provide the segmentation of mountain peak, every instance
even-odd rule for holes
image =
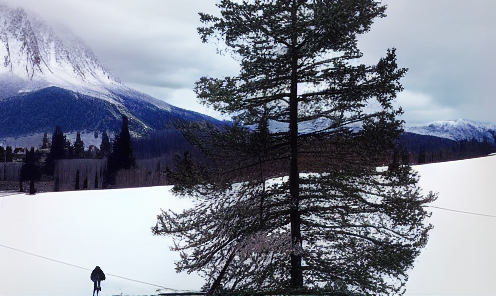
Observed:
[[[0,75],[3,79],[3,90],[8,93],[32,91],[47,86],[57,86],[72,89],[76,89],[81,86],[97,89],[106,86],[119,84],[118,80],[113,77],[108,69],[102,65],[88,46],[82,40],[65,29],[52,27],[35,15],[27,12],[22,8],[12,8],[0,2]],[[25,80],[25,83],[19,84],[19,80]],[[0,98],[5,97],[5,93],[0,94]],[[4,82],[13,80],[13,83]]]
[[[422,125],[405,128],[405,131],[417,134],[435,136],[459,141],[460,140],[470,140],[474,139],[481,142],[484,141],[488,141],[491,143],[495,143],[496,129],[496,124],[478,122],[464,119],[456,119],[458,120],[439,121],[432,122]]]

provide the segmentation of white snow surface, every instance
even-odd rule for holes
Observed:
[[[98,264],[108,276],[102,283],[102,295],[146,295],[157,294],[158,287],[123,279],[109,274],[180,290],[199,290],[204,281],[196,274],[175,273],[173,261],[179,260],[179,255],[168,248],[173,244],[170,238],[152,236],[150,229],[155,223],[161,208],[179,211],[192,205],[192,200],[172,196],[169,186],[147,188],[51,193],[43,193],[32,196],[0,194],[0,244],[72,265],[66,265],[0,246],[0,296],[41,296],[48,295],[55,296],[90,295],[93,287],[89,277],[92,269]],[[431,208],[433,214],[429,221],[436,227],[431,231],[429,242],[412,269],[407,287],[407,296],[433,295],[496,295],[496,218]],[[431,206],[496,216],[496,155],[475,159],[416,166],[421,176],[420,184],[426,192],[431,190],[439,193],[439,198]]]

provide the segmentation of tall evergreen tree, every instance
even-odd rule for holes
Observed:
[[[406,273],[425,244],[430,226],[424,221],[429,215],[421,205],[435,200],[434,194],[423,195],[417,185],[417,177],[408,165],[395,165],[384,171],[375,168],[384,164],[394,146],[394,140],[400,135],[402,122],[396,118],[403,112],[393,107],[393,100],[402,87],[398,80],[406,74],[406,69],[397,68],[395,49],[387,51],[386,56],[373,66],[359,65],[358,60],[362,55],[357,47],[357,35],[367,32],[376,17],[385,17],[385,7],[379,2],[364,0],[269,0],[235,1],[223,0],[217,5],[221,11],[220,17],[200,13],[201,20],[206,26],[198,29],[203,41],[224,39],[226,46],[223,50],[232,52],[242,63],[239,76],[220,79],[203,77],[196,84],[195,91],[202,102],[233,116],[237,125],[223,133],[211,129],[209,170],[193,183],[195,172],[176,172],[176,192],[197,197],[196,207],[179,214],[163,211],[153,229],[154,234],[172,235],[179,238],[175,249],[182,252],[182,260],[177,263],[177,271],[202,271],[207,280],[206,288],[212,293],[223,291],[274,292],[293,292],[360,293],[366,295],[388,295],[402,292],[408,277]],[[260,168],[261,176],[238,180],[231,172]],[[284,178],[268,181],[263,173],[274,169],[274,162],[282,166]],[[213,154],[228,146],[239,155],[228,162]],[[253,125],[259,127],[254,136],[245,127]],[[282,128],[270,130],[271,124]]]
[[[84,143],[81,139],[81,137],[80,132],[77,132],[76,141],[75,139],[74,146],[74,158],[83,158],[84,154]]]
[[[109,138],[107,133],[105,132],[107,131],[103,131],[102,136],[102,141],[100,147],[100,152],[101,152],[103,157],[107,157],[110,154],[111,150],[111,146]]]
[[[98,174],[99,173],[95,172],[94,187],[96,189],[98,189]]]
[[[5,148],[2,146],[0,146],[0,162],[6,162],[6,155]]]
[[[66,156],[66,138],[64,135],[60,126],[57,126],[52,136],[52,142],[49,154],[45,163],[45,172],[49,175],[54,175],[55,164],[56,160],[60,159],[64,159]]]
[[[13,150],[11,146],[7,146],[6,149],[6,162],[13,162]]]
[[[61,159],[65,158],[66,138],[62,131],[61,127],[57,126],[52,136],[52,145],[50,150],[50,154],[53,158],[54,159]]]
[[[123,115],[123,120],[121,129],[119,134],[114,141],[112,148],[111,157],[114,164],[116,170],[123,169],[129,169],[135,165],[135,160],[133,155],[132,148],[131,138],[129,130],[129,122],[127,116]]]
[[[37,163],[37,156],[34,150],[33,146],[30,151],[26,151],[26,154],[23,166],[22,165],[21,172],[20,181],[21,185],[20,188],[22,188],[22,182],[29,181],[30,185],[29,194],[36,194],[35,185],[35,181],[41,179],[41,171]]]
[[[78,169],[76,172],[75,186],[75,190],[79,190],[80,188],[80,172]]]
[[[108,170],[107,181],[111,184],[115,183],[115,176],[118,170],[125,169],[129,169],[135,166],[135,160],[133,155],[132,148],[131,138],[129,130],[129,124],[127,116],[123,115],[123,120],[121,129],[119,134],[114,141],[112,146],[112,150],[109,156],[108,161]]]
[[[47,133],[45,131],[44,136],[42,142],[42,147],[40,148],[45,149],[51,148],[50,147],[50,141],[49,141]]]

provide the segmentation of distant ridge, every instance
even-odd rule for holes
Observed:
[[[470,140],[474,139],[480,142],[488,141],[489,143],[496,144],[496,124],[484,123],[462,119],[450,121],[437,121],[422,125],[411,127],[407,127],[404,131],[421,135],[429,135],[458,141],[463,140]]]

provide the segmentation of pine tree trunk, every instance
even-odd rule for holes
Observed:
[[[34,179],[31,179],[30,181],[30,185],[29,194],[33,195],[34,194],[36,193],[36,190],[34,185],[35,183]]]
[[[298,52],[296,48],[297,38],[296,26],[295,25],[292,40],[292,63],[291,67],[292,71],[291,78],[290,101],[290,122],[289,126],[290,132],[290,168],[289,181],[291,205],[290,214],[292,247],[291,260],[291,288],[296,289],[303,288],[303,284],[301,246],[301,226],[299,208],[299,179],[298,156],[298,99],[297,95],[298,87]],[[293,0],[292,11],[292,23],[296,25],[297,11],[297,1]]]
[[[55,192],[58,192],[60,189],[60,179],[58,175],[55,180],[54,189]]]
[[[79,183],[80,175],[79,170],[77,170],[76,175],[76,177],[75,190],[79,190],[79,186],[80,188]]]
[[[94,182],[95,186],[95,189],[98,189],[98,174],[99,173],[95,172],[95,184]]]

